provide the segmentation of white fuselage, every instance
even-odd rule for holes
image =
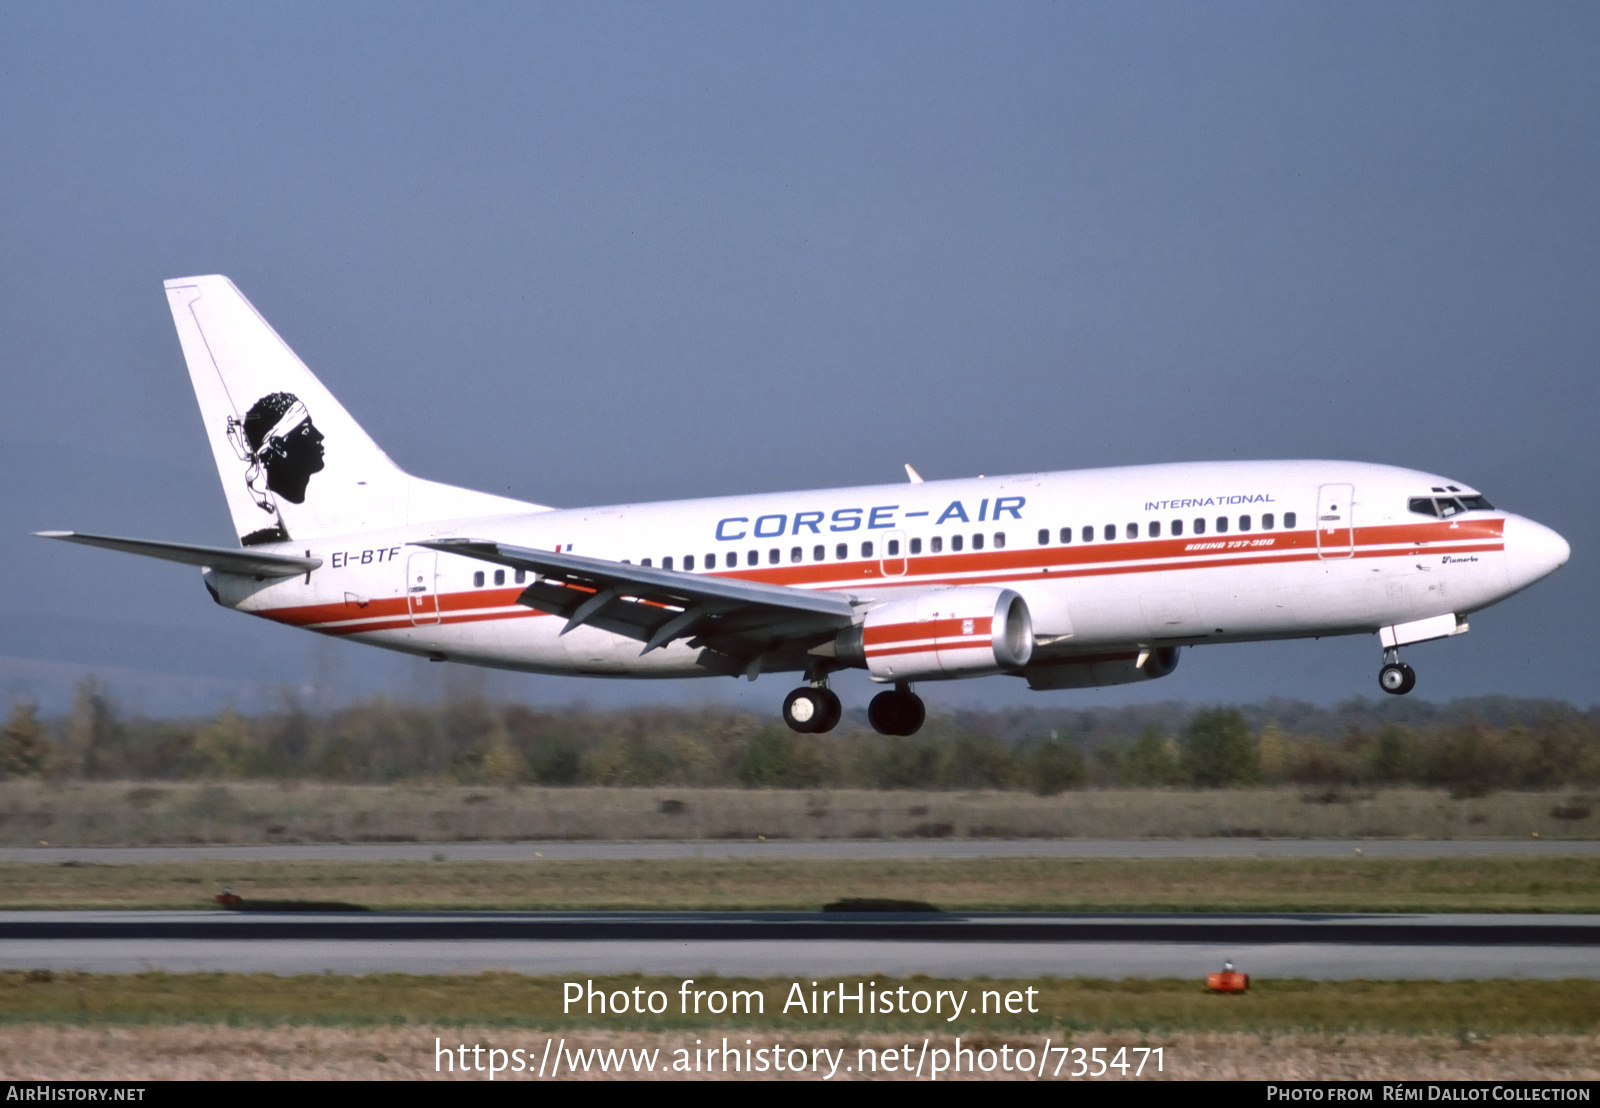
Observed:
[[[1467,510],[1441,519],[1407,507],[1413,498],[1476,496],[1475,491],[1436,475],[1380,465],[1332,461],[1271,461],[1154,465],[537,512],[399,527],[262,548],[323,559],[307,576],[264,581],[209,570],[206,579],[222,604],[274,620],[393,649],[475,664],[538,672],[640,677],[711,676],[700,652],[681,642],[642,655],[640,642],[586,625],[562,635],[564,621],[518,604],[520,572],[409,544],[442,538],[477,538],[619,562],[847,594],[866,612],[876,602],[963,584],[1004,585],[1026,599],[1038,643],[1032,663],[1202,643],[1359,633],[1482,609],[1528,586],[1566,561],[1567,545],[1553,530],[1501,510]]]

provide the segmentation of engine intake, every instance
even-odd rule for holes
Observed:
[[[873,607],[862,624],[841,633],[836,643],[838,657],[865,667],[875,681],[908,681],[973,676],[1018,671],[1027,665],[1033,654],[1034,639],[1028,605],[1018,593],[1006,588],[972,586],[940,589]]]

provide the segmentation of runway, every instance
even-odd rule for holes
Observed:
[[[264,913],[214,912],[0,912],[0,968],[121,973],[146,971],[199,972],[472,974],[486,971],[603,976],[631,973],[741,976],[862,974],[960,976],[1197,977],[1231,959],[1241,970],[1263,977],[1428,979],[1600,977],[1600,917],[1575,915],[1124,915],[764,913]]]
[[[208,860],[231,861],[430,861],[440,856],[459,861],[738,859],[811,859],[830,860],[1014,858],[1308,858],[1364,856],[1378,858],[1600,856],[1600,840],[1498,839],[1470,840],[1276,840],[1245,838],[1146,840],[1044,839],[1032,840],[816,840],[702,841],[696,840],[491,842],[214,845],[139,847],[0,847],[0,862],[122,864]]]

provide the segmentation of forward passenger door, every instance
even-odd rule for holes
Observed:
[[[1317,540],[1319,556],[1324,559],[1353,557],[1353,484],[1323,484],[1319,490],[1317,517]]]

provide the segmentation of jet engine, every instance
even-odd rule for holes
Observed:
[[[874,681],[912,681],[975,676],[1018,671],[1027,665],[1033,654],[1034,638],[1027,604],[1019,594],[1006,588],[971,586],[940,589],[884,604],[870,610],[862,624],[841,633],[835,643],[839,658],[867,668]]]

